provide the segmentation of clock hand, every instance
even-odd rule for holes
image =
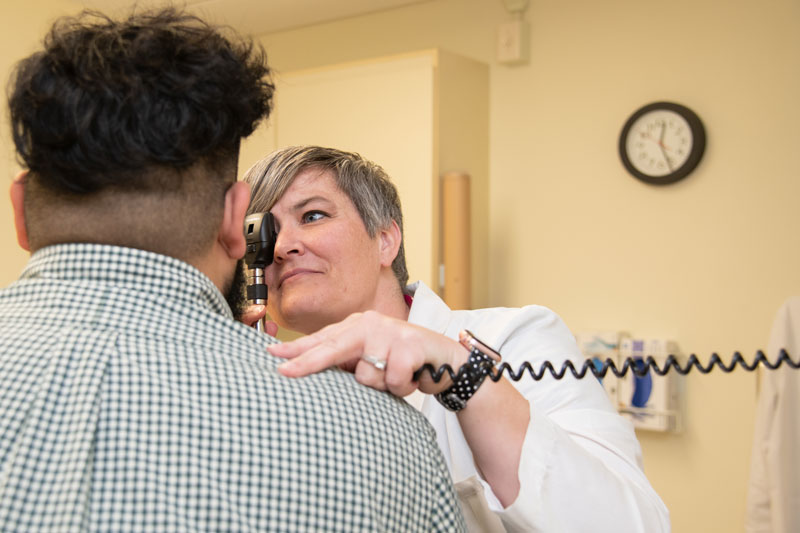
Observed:
[[[663,140],[665,133],[665,123],[662,122],[661,127],[661,131],[658,139],[651,137],[649,133],[645,133],[644,136],[652,141],[659,146],[659,148],[664,157],[666,163],[671,173],[673,170],[673,168],[669,157],[666,152],[666,148],[663,142]]]
[[[665,151],[670,149],[664,145],[664,139],[666,126],[664,122],[662,122],[661,126],[661,131],[659,139],[657,143],[661,149],[667,159],[668,159],[668,157]]]
[[[666,152],[664,145],[660,142],[659,141],[659,146],[664,157],[667,165],[671,173],[674,170],[670,159]]]

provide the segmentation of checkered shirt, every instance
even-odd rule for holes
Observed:
[[[408,532],[464,531],[462,516],[432,429],[416,411],[398,398],[358,385],[350,374],[333,369],[304,379],[287,379],[275,372],[278,361],[264,350],[276,340],[234,321],[225,300],[208,278],[182,261],[140,250],[88,244],[63,244],[36,251],[19,280],[0,292],[0,532],[234,531],[385,531]]]

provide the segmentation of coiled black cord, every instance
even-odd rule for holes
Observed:
[[[624,377],[630,370],[635,376],[642,377],[651,371],[661,376],[672,370],[686,376],[694,367],[703,374],[709,373],[715,367],[719,367],[723,372],[730,373],[739,365],[747,371],[754,371],[760,364],[771,370],[779,368],[784,363],[794,369],[800,368],[800,361],[795,362],[784,349],[781,349],[777,360],[771,364],[762,350],[757,351],[753,363],[748,363],[739,352],[735,352],[730,364],[725,364],[717,353],[713,353],[707,365],[704,366],[693,353],[682,367],[674,355],[669,355],[661,368],[654,357],[639,358],[627,357],[618,369],[613,359],[607,359],[597,368],[593,359],[586,359],[580,368],[576,368],[571,360],[566,360],[558,370],[549,360],[542,363],[537,372],[527,360],[515,371],[508,363],[503,362],[491,370],[488,377],[497,382],[506,371],[510,379],[518,382],[526,372],[536,381],[541,380],[548,371],[555,379],[562,379],[569,371],[576,379],[581,379],[590,374],[598,378],[604,378],[609,370],[617,377]],[[462,365],[456,373],[449,364],[441,365],[437,371],[431,364],[427,363],[415,372],[413,380],[419,380],[426,369],[435,383],[440,381],[446,372],[453,381],[460,379],[466,371],[466,365]]]

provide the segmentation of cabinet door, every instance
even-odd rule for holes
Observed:
[[[439,281],[434,277],[438,263],[438,187],[436,163],[434,103],[435,89],[435,54],[425,52],[416,54],[277,75],[275,110],[266,128],[254,135],[242,149],[242,170],[273,149],[294,145],[320,145],[356,152],[382,166],[390,176],[398,189],[404,213],[404,231],[407,261],[411,281],[420,279],[436,290]]]

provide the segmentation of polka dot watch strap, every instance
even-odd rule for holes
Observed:
[[[471,350],[467,361],[463,368],[461,376],[456,378],[455,383],[449,388],[435,395],[436,399],[448,410],[456,412],[464,408],[468,400],[472,397],[489,374],[495,363],[494,359],[479,349],[475,344],[470,344]],[[467,335],[472,336],[467,331]]]

